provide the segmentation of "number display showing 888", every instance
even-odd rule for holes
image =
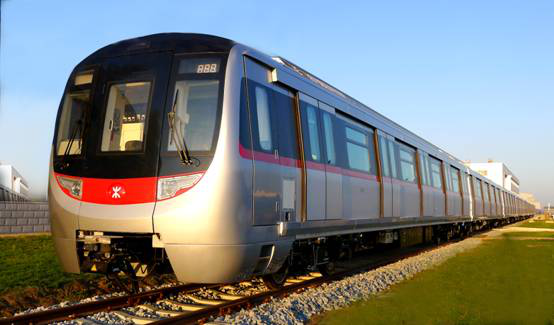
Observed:
[[[215,73],[218,71],[218,67],[217,63],[209,63],[207,64],[200,64],[197,66],[197,70],[196,73]]]

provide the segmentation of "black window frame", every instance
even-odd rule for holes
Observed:
[[[299,92],[299,104],[301,119],[301,123],[304,145],[304,155],[306,160],[318,163],[324,164],[326,161],[326,157],[325,150],[326,152],[325,144],[323,136],[322,111],[319,107],[318,100],[310,96],[303,93]],[[315,109],[317,125],[317,138],[319,149],[319,160],[314,160],[312,156],[311,140],[311,136],[308,123],[308,105]],[[310,103],[304,99],[306,98],[314,102]]]
[[[211,149],[207,151],[189,151],[191,156],[200,158],[213,157],[217,147],[220,132],[223,107],[226,69],[228,61],[229,53],[207,52],[200,53],[175,53],[172,58],[173,62],[170,74],[166,97],[166,108],[164,111],[164,118],[162,119],[160,153],[161,157],[172,157],[179,158],[178,152],[167,150],[169,141],[170,131],[168,126],[167,115],[170,112],[165,110],[171,109],[173,104],[175,91],[175,86],[178,81],[185,80],[218,80],[219,82],[217,111],[212,142]],[[216,57],[220,59],[220,65],[218,73],[179,73],[179,68],[180,64],[183,59],[190,59],[205,58],[208,57]]]
[[[99,65],[87,65],[73,71],[68,81],[64,90],[64,95],[58,107],[58,112],[56,117],[53,141],[54,155],[54,159],[56,160],[65,155],[63,154],[58,154],[58,142],[60,122],[63,112],[63,107],[65,103],[66,97],[69,93],[83,92],[88,91],[89,95],[90,106],[84,117],[82,135],[81,150],[79,154],[69,155],[72,159],[84,159],[85,155],[87,151],[88,143],[85,139],[91,120],[91,114],[93,110],[93,103],[97,90],[98,75]],[[92,82],[88,84],[75,85],[75,79],[78,75],[91,72],[93,76]]]
[[[152,107],[153,94],[155,89],[155,77],[151,75],[152,78],[148,79],[139,75],[135,78],[128,78],[117,80],[111,80],[105,84],[105,89],[106,95],[103,100],[102,109],[100,120],[102,124],[98,126],[98,133],[97,146],[95,154],[99,156],[106,155],[112,156],[117,155],[144,155],[146,151],[146,143],[148,136],[150,118]],[[102,151],[102,139],[104,134],[105,120],[107,112],[107,108],[111,87],[115,85],[133,83],[137,83],[139,82],[149,82],[150,84],[147,107],[145,114],[146,116],[144,126],[143,140],[142,143],[141,150],[129,151]]]
[[[429,167],[431,183],[432,183],[431,186],[436,189],[444,190],[445,186],[443,176],[444,171],[443,170],[443,166],[442,168],[443,163],[441,160],[430,155],[428,156],[429,162]],[[438,165],[439,174],[439,178],[441,183],[439,187],[434,181],[433,175],[434,173],[433,169],[433,165],[434,163],[437,167]]]
[[[418,176],[417,157],[416,152],[417,154],[417,148],[411,146],[405,143],[397,141],[398,154],[399,176],[401,181],[409,183],[418,184]],[[403,174],[402,162],[408,162],[401,157],[401,151],[403,151],[410,154],[413,159],[411,163],[412,167],[413,167],[414,177],[413,181],[406,180]],[[412,152],[408,152],[408,150],[411,151]]]

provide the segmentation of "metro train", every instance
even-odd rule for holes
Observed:
[[[407,238],[417,242],[445,239],[455,234],[526,218],[534,213],[533,206],[470,169],[449,154],[283,58],[269,56],[243,44],[207,34],[165,33],[125,40],[100,48],[77,65],[69,77],[57,116],[49,168],[49,203],[52,232],[57,253],[66,272],[124,273],[133,278],[156,272],[173,272],[181,282],[210,283],[232,283],[260,275],[271,288],[282,285],[287,274],[299,269],[332,272],[335,261],[358,247],[398,243]]]

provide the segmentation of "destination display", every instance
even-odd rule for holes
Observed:
[[[197,59],[185,59],[181,60],[179,67],[179,74],[189,74],[191,73],[198,74],[219,73],[220,62],[220,58],[199,58]]]

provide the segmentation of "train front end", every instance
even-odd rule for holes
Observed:
[[[53,236],[58,255],[66,272],[99,272],[109,274],[127,273],[136,276],[171,267],[181,281],[211,283],[236,281],[251,273],[250,266],[255,266],[261,244],[250,244],[252,166],[238,157],[238,126],[242,70],[241,55],[231,51],[234,43],[225,39],[197,34],[159,34],[115,43],[99,50],[81,62],[74,70],[67,84],[57,117],[49,175],[49,200]]]

